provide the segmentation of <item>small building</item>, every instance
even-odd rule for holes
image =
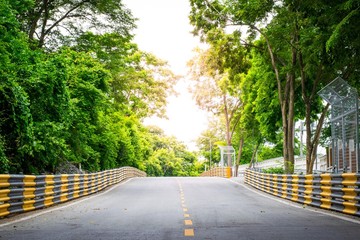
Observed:
[[[227,166],[230,167],[234,166],[235,160],[235,149],[231,146],[219,146],[220,150],[221,159],[219,165],[223,167]]]

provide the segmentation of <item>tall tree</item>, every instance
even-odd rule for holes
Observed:
[[[23,1],[0,1],[0,168],[0,172],[35,174],[56,172],[59,164],[66,162],[81,164],[84,170],[92,172],[127,165],[138,167],[144,171],[147,167],[147,161],[153,154],[156,149],[153,137],[141,123],[142,118],[154,114],[163,115],[165,107],[167,94],[172,91],[172,85],[177,78],[168,69],[166,63],[147,53],[141,52],[133,42],[130,32],[134,21],[125,9],[120,9],[121,1],[73,1],[51,0],[38,1],[26,0]],[[194,155],[186,150],[182,144],[168,140],[161,156],[169,156],[167,163],[172,166],[171,175],[196,175],[198,170]],[[59,29],[67,24],[72,35]],[[79,27],[84,14],[88,15],[83,27]],[[91,33],[84,30],[94,30],[99,26],[102,30]],[[110,23],[107,17],[117,20]],[[52,44],[58,44],[55,49],[51,49]],[[21,29],[27,29],[26,35]],[[155,165],[154,172],[158,170]]]
[[[360,27],[357,20],[360,14],[360,2],[357,0],[348,0],[344,1],[340,0],[332,1],[320,0],[322,11],[317,11],[318,16],[317,19],[320,25],[329,27],[329,35],[326,42],[326,50],[331,56],[331,62],[334,63],[334,69],[342,78],[346,80],[360,92],[359,72],[360,60]]]
[[[233,97],[229,94],[229,83],[228,74],[218,67],[216,62],[218,56],[215,55],[209,50],[201,52],[199,49],[199,54],[195,60],[189,62],[189,66],[191,67],[192,79],[196,82],[192,92],[198,106],[203,109],[211,112],[218,116],[222,116],[225,123],[225,129],[226,127],[225,136],[227,147],[232,145],[231,141],[233,133],[231,123],[235,115],[235,113],[241,105],[239,98]],[[232,162],[227,162],[230,167]]]
[[[283,59],[275,55],[273,44],[270,40],[267,32],[260,28],[258,24],[265,23],[272,12],[282,8],[275,7],[274,1],[261,1],[257,2],[241,1],[211,1],[204,1],[190,0],[192,8],[190,16],[191,23],[195,26],[194,33],[202,35],[206,39],[213,28],[224,28],[229,24],[247,27],[250,35],[249,41],[259,33],[264,38],[277,83],[278,89],[278,96],[281,110],[282,120],[282,126],[284,137],[283,151],[285,167],[287,172],[293,172],[294,156],[293,136],[294,108],[294,101],[295,77],[294,68],[296,64],[296,48],[288,49],[287,59]],[[294,36],[290,35],[285,35],[290,37],[287,39],[290,43],[294,41]],[[280,66],[289,70],[286,73],[279,70]],[[292,19],[288,19],[289,26],[286,28],[291,28]]]
[[[260,38],[264,40],[266,52],[274,74],[277,85],[277,94],[281,111],[283,138],[283,150],[286,172],[292,172],[294,161],[294,121],[297,115],[305,114],[308,128],[312,122],[317,120],[317,114],[322,110],[316,93],[320,86],[319,81],[326,82],[329,75],[323,74],[328,72],[326,68],[328,60],[324,46],[327,32],[325,28],[314,22],[320,15],[324,14],[324,8],[329,14],[327,5],[320,2],[306,1],[235,1],[231,0],[217,1],[203,1],[191,0],[192,8],[190,19],[195,28],[193,33],[202,35],[207,41],[212,28],[225,28],[229,25],[235,25],[242,31],[247,30],[249,37],[238,41],[243,41],[245,45],[254,47],[252,43],[254,39]],[[325,106],[319,119],[317,128],[314,135],[309,128],[307,145],[308,153],[308,171],[315,155],[324,115],[327,109]],[[299,88],[305,105],[306,115],[301,108],[297,108],[296,97],[299,91]],[[353,6],[353,0],[347,3]]]
[[[28,34],[29,39],[35,43],[38,47],[57,48],[65,43],[67,45],[75,40],[78,36],[87,31],[103,32],[115,32],[125,36],[131,36],[130,31],[135,27],[134,20],[129,9],[124,6],[121,0],[35,0],[33,7],[24,14],[18,15],[23,26],[23,30]]]
[[[239,36],[238,32],[231,34],[227,34],[221,30],[215,29],[209,32],[209,43],[210,47],[206,50],[202,50],[198,49],[198,56],[193,59],[189,62],[190,72],[195,82],[193,91],[193,95],[198,105],[206,110],[223,117],[225,124],[225,137],[227,146],[231,146],[233,135],[240,118],[239,114],[235,114],[241,109],[242,104],[240,100],[238,83],[236,85],[236,76],[240,73],[245,72],[249,66],[245,47],[241,46],[238,40]],[[228,159],[228,165],[231,166],[231,159]]]
[[[119,108],[128,108],[140,118],[156,115],[160,117],[165,117],[166,97],[175,92],[173,87],[179,78],[169,70],[168,63],[151,54],[139,50],[136,44],[132,43],[130,39],[117,33],[96,34],[88,32],[84,34],[77,39],[77,44],[73,48],[79,51],[84,51],[89,52],[97,59],[104,64],[107,69],[111,72],[112,79],[109,83],[111,97],[114,103]]]
[[[31,50],[28,48],[26,36],[20,30],[20,25],[16,18],[16,14],[22,14],[29,6],[30,1],[13,2],[7,1],[1,1],[0,4],[0,172],[11,172],[15,169],[19,169],[25,160],[26,154],[32,151],[33,139],[32,118],[29,107],[30,103],[26,92],[18,80],[23,78],[28,79],[28,74],[31,70]]]

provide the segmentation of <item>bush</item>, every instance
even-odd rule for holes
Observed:
[[[270,167],[272,168],[264,169],[262,171],[263,173],[278,174],[284,174],[285,171],[284,171],[283,167]]]

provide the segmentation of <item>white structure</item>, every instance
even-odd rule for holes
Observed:
[[[235,149],[231,146],[219,146],[221,152],[220,153],[221,155],[220,166],[224,167],[227,166],[232,167],[234,165],[235,159]]]
[[[283,161],[283,157],[278,157],[280,158],[276,158],[265,160],[261,162],[256,162],[255,165],[256,168],[262,168],[264,169],[278,167],[283,167],[284,163]],[[327,160],[326,155],[320,154],[319,154],[316,161],[315,161],[313,169],[314,172],[326,172],[328,171],[327,166]],[[296,173],[306,173],[306,157],[295,156],[295,160],[294,167]],[[245,169],[249,167],[249,164],[244,164],[239,166],[238,172],[242,174],[245,170]]]

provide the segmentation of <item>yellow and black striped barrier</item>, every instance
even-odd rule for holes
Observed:
[[[360,174],[353,173],[335,174],[331,174],[295,175],[288,175],[270,174],[262,173],[247,169],[245,173],[245,183],[246,183],[258,189],[276,196],[304,204],[340,212],[353,215],[360,216]]]
[[[0,174],[0,218],[15,213],[19,213],[33,210],[50,206],[54,204],[64,202],[101,191],[107,187],[120,182],[128,178],[137,177],[146,177],[146,173],[135,168],[129,167],[124,167],[117,169],[109,170],[101,172],[88,174],[73,174],[51,175],[18,175]]]
[[[214,168],[213,168],[208,171],[203,172],[200,176],[203,177],[219,177],[230,178],[232,176],[232,172],[230,167],[216,167]]]

